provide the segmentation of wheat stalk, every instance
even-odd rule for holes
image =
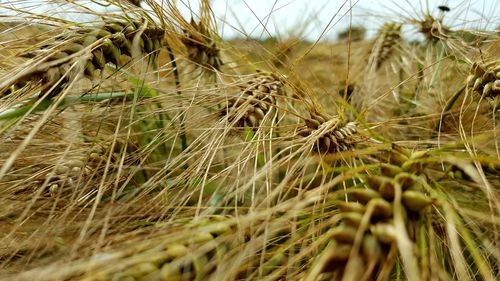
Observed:
[[[241,91],[238,96],[229,98],[228,102],[220,112],[220,115],[227,119],[229,122],[237,127],[242,128],[247,127],[256,130],[265,118],[265,116],[271,112],[273,108],[277,106],[277,98],[284,96],[284,86],[281,80],[275,75],[271,73],[259,72],[248,81],[238,84],[239,90]]]
[[[166,30],[155,26],[155,24],[145,19],[141,20],[128,20],[112,20],[100,26],[89,28],[85,27],[73,29],[63,36],[55,38],[53,42],[41,46],[35,50],[29,50],[20,54],[21,57],[28,58],[29,62],[36,61],[34,65],[29,64],[23,68],[19,75],[12,77],[4,77],[0,83],[0,88],[3,96],[11,94],[16,95],[26,87],[33,88],[35,84],[40,84],[40,96],[55,97],[72,81],[83,76],[94,78],[99,76],[108,63],[114,64],[117,68],[125,65],[135,56],[149,55],[152,61],[156,60],[159,50],[166,46]]]
[[[298,128],[297,135],[303,138],[313,138],[314,140],[313,151],[320,153],[333,153],[352,149],[357,142],[356,138],[357,132],[356,122],[350,122],[343,124],[339,118],[334,117],[321,113],[317,111],[308,113],[310,114],[310,118],[305,119],[305,124]]]
[[[374,64],[376,69],[380,68],[384,61],[386,61],[397,47],[398,43],[401,39],[401,33],[400,35],[402,25],[398,23],[385,23],[380,29],[374,43],[370,59]]]
[[[3,75],[0,83],[5,104],[31,92],[53,99],[28,98],[18,112],[0,113],[0,120],[25,116],[15,127],[2,133],[2,150],[4,154],[0,222],[7,226],[0,234],[0,266],[8,271],[0,276],[17,280],[247,280],[496,280],[500,258],[498,252],[498,147],[494,130],[471,131],[469,140],[464,119],[455,132],[440,139],[427,139],[420,132],[430,129],[427,124],[439,117],[440,107],[446,99],[445,91],[460,67],[443,68],[444,50],[430,44],[399,53],[400,61],[381,71],[374,71],[388,61],[400,41],[400,24],[389,23],[374,42],[353,42],[348,51],[326,42],[318,56],[308,52],[320,45],[314,44],[299,57],[304,42],[289,50],[289,58],[310,58],[310,65],[299,66],[292,79],[273,70],[244,76],[238,72],[256,69],[252,61],[221,59],[220,47],[234,44],[217,38],[208,0],[202,0],[200,21],[185,21],[173,1],[162,6],[151,1],[133,3],[152,6],[155,20],[112,17],[96,27],[65,26],[61,33],[29,47],[23,46],[22,54],[28,61],[16,75]],[[347,62],[347,70],[366,69],[356,81],[354,95],[389,113],[372,116],[359,112],[324,86],[309,87],[302,70],[318,71],[334,85],[338,78],[329,76],[332,63],[327,54],[338,53],[339,61]],[[86,91],[71,87],[84,76],[122,89],[121,82],[103,77],[110,71],[123,75],[135,91],[120,93],[121,103],[104,101],[101,90],[99,103],[63,108],[67,88],[88,98]],[[497,63],[474,64],[467,88],[489,99],[497,96]],[[141,69],[139,78],[124,70],[145,56],[156,62],[160,48],[166,48],[172,67]],[[211,80],[176,67],[183,49],[188,61],[209,70]],[[373,45],[369,68],[364,57],[349,59],[366,45]],[[408,100],[412,107],[403,110],[394,103],[385,103],[384,95]],[[468,61],[473,53],[468,46],[455,51]],[[430,33],[444,39],[439,24],[432,23]],[[14,134],[29,126],[31,120],[39,120],[31,132]],[[244,131],[245,137],[234,137],[233,131]],[[231,48],[224,48],[224,55],[231,59]],[[459,114],[466,114],[467,105],[465,100]],[[456,56],[445,62],[457,66]],[[389,145],[387,137],[403,145]],[[346,88],[348,92],[351,80],[346,73]],[[129,3],[119,13],[130,13]],[[345,75],[345,63],[336,71]],[[474,113],[481,117],[491,118],[483,112]],[[396,66],[409,68],[397,73]],[[397,75],[408,72],[408,79]],[[359,96],[358,89],[368,89]]]
[[[215,41],[213,40],[210,32],[203,22],[196,23],[193,19],[190,23],[190,28],[184,30],[186,36],[181,40],[187,49],[188,55],[188,59],[193,62],[201,66],[211,69],[219,70],[223,63],[220,57],[220,51],[216,45]]]
[[[471,68],[471,73],[467,79],[467,86],[472,92],[476,93],[482,97],[486,98],[491,103],[492,107],[498,109],[500,105],[500,61],[492,61],[487,64],[474,63]]]

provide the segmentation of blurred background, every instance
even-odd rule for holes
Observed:
[[[415,15],[429,13],[439,17],[440,12],[437,6],[444,5],[451,8],[444,22],[449,26],[461,28],[465,26],[477,29],[496,29],[500,23],[500,8],[497,0],[455,1],[432,0],[426,1],[413,0],[401,1],[380,1],[376,0],[340,1],[319,0],[315,1],[299,0],[214,0],[213,9],[219,20],[221,33],[224,37],[249,36],[255,38],[271,36],[281,37],[290,35],[310,40],[321,38],[332,40],[337,38],[338,34],[348,28],[349,24],[365,27],[368,36],[373,36],[382,23],[390,21],[411,20]],[[404,32],[410,36],[417,36],[416,31],[408,30]]]
[[[224,39],[247,38],[260,39],[293,37],[309,41],[324,40],[334,40],[351,25],[362,28],[367,37],[372,37],[376,32],[382,23],[390,21],[411,21],[428,14],[438,17],[444,16],[444,24],[454,29],[471,28],[481,30],[498,30],[500,23],[500,7],[497,0],[410,0],[400,1],[392,0],[388,1],[368,0],[318,0],[314,1],[304,0],[212,0],[211,3],[220,34]],[[96,0],[74,0],[70,1],[58,0],[0,0],[0,14],[4,16],[15,15],[18,8],[28,9],[34,13],[41,13],[67,19],[85,21],[93,21],[93,16],[82,16],[82,8],[76,8],[73,3],[96,10],[107,12],[117,11],[117,8]],[[197,17],[199,6],[199,0],[181,0],[176,2],[181,9],[186,18]],[[418,31],[410,29],[403,30],[403,34],[413,40],[419,40]],[[439,6],[446,6],[450,10],[446,12],[439,10]],[[160,4],[165,0],[157,0]],[[148,7],[143,1],[142,6]]]

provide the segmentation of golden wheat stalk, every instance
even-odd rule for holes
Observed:
[[[248,127],[257,130],[266,115],[272,111],[277,105],[277,98],[284,96],[284,86],[282,82],[274,73],[259,72],[249,80],[238,85],[240,92],[238,96],[230,98],[224,108],[220,111],[220,115],[226,118],[232,124],[240,128]]]
[[[165,44],[166,30],[145,19],[139,20],[124,20],[109,21],[98,27],[83,27],[70,30],[64,36],[60,36],[49,43],[45,44],[34,50],[28,50],[20,54],[20,56],[29,59],[21,71],[16,75],[4,77],[0,81],[0,92],[3,96],[11,94],[16,94],[26,86],[40,85],[40,96],[46,95],[50,97],[58,95],[71,81],[84,76],[91,78],[99,76],[106,65],[111,63],[118,67],[122,67],[134,57],[141,55],[150,55],[153,62],[156,58],[159,51]]]
[[[459,164],[470,176],[476,173],[471,165],[462,159],[454,158],[454,152],[442,152],[419,150],[413,152],[402,147],[393,145],[387,152],[375,156],[379,162],[375,166],[361,173],[354,171],[358,176],[352,181],[358,184],[345,187],[345,197],[335,203],[336,211],[332,217],[333,225],[321,237],[325,244],[322,251],[308,271],[305,280],[316,280],[323,278],[337,280],[393,280],[396,266],[403,270],[403,274],[396,273],[410,280],[428,280],[434,272],[439,272],[441,280],[456,271],[464,281],[480,276],[486,280],[494,280],[495,268],[498,261],[494,258],[488,260],[488,250],[483,248],[471,237],[478,234],[489,243],[494,243],[495,230],[488,230],[486,225],[477,226],[477,230],[464,226],[461,215],[469,208],[461,209],[462,203],[453,202],[461,197],[448,198],[442,194],[453,194],[454,185],[448,187],[442,177],[444,173],[434,164],[442,165]],[[483,194],[483,198],[474,198],[475,208],[482,209],[490,204]],[[433,260],[450,256],[454,262],[448,265],[433,264]],[[461,243],[465,243],[465,248],[472,253],[470,257],[462,253]],[[468,272],[467,266],[477,266],[479,272]],[[491,212],[496,213],[499,204],[493,203]],[[470,259],[466,266],[464,258]],[[443,214],[447,218],[439,218]],[[462,237],[459,242],[458,234]]]
[[[58,118],[54,110],[45,112],[38,129],[48,137],[39,141],[32,134],[3,146],[6,155],[24,144],[35,147],[19,157],[15,166],[1,169],[10,177],[1,182],[2,190],[0,217],[7,230],[1,235],[0,266],[10,271],[4,277],[20,280],[240,280],[361,280],[495,280],[498,270],[498,163],[496,146],[487,157],[477,136],[460,151],[446,151],[452,144],[445,144],[438,149],[412,151],[396,146],[390,147],[375,140],[362,148],[358,143],[364,133],[356,122],[346,122],[351,112],[361,124],[372,121],[343,104],[338,117],[325,114],[311,91],[293,95],[295,102],[289,102],[283,85],[293,86],[291,82],[268,73],[260,73],[247,80],[236,76],[236,87],[222,85],[226,78],[219,70],[221,63],[213,29],[206,17],[208,0],[204,0],[199,23],[178,20],[174,25],[185,33],[173,32],[169,42],[182,42],[192,62],[210,69],[217,79],[215,87],[204,79],[192,79],[189,72],[181,72],[181,80],[198,86],[184,88],[181,96],[162,88],[148,89],[145,80],[141,90],[156,92],[148,98],[103,109],[107,114],[97,114],[98,107],[91,108],[78,133],[74,135],[75,121],[44,127]],[[157,26],[148,21],[114,20],[96,28],[75,28],[23,54],[38,63],[10,80],[0,80],[9,98],[28,90],[40,89],[45,96],[63,95],[62,90],[80,77],[98,75],[108,63],[122,68],[132,59],[149,54],[154,58],[170,31],[162,27],[155,36],[148,36],[148,29]],[[475,69],[469,87],[489,98],[495,93],[498,68],[488,65]],[[400,116],[371,125],[370,133],[387,135],[387,127],[402,120],[410,122],[422,116]],[[415,87],[414,104],[422,104],[421,88],[430,89],[448,80],[437,67],[431,82]],[[374,70],[370,79],[361,79],[356,85],[370,85],[367,80],[387,83],[387,94],[405,87]],[[382,66],[392,52],[388,43],[377,42],[379,48],[371,54],[386,58],[372,61],[370,68]],[[235,126],[259,132],[244,140],[225,137]],[[414,139],[401,131],[398,136],[403,140],[432,147],[436,140]],[[43,184],[34,191],[25,187],[35,178],[42,178],[53,169]],[[28,166],[56,159],[57,163],[47,165],[32,173]],[[401,52],[406,65],[421,63],[420,59]],[[97,144],[94,148],[76,141],[80,133]],[[73,137],[61,140],[56,133],[65,126]],[[180,147],[177,142],[182,136],[192,138],[189,146]],[[231,62],[237,68],[251,68],[251,62]],[[78,180],[80,184],[65,192],[64,185]],[[494,131],[484,134],[495,147]],[[493,170],[482,167],[483,161],[493,165]],[[381,110],[399,110],[385,104]],[[378,95],[377,87],[364,86]],[[81,158],[74,158],[73,151],[79,151]],[[94,34],[98,28],[106,35]],[[380,40],[391,41],[392,35]]]
[[[343,124],[338,117],[333,117],[317,111],[312,111],[310,114],[310,118],[305,119],[305,124],[299,127],[296,133],[300,138],[310,138],[314,139],[313,151],[320,153],[332,153],[349,150],[353,148],[357,141],[356,142],[357,129],[356,122],[350,122]]]
[[[412,253],[407,253],[406,243],[415,243],[416,239],[410,228],[419,220],[419,213],[434,202],[423,191],[420,186],[423,183],[417,183],[415,174],[422,170],[417,160],[424,155],[418,152],[411,154],[402,153],[393,149],[389,158],[389,164],[381,164],[381,175],[367,175],[366,184],[368,188],[356,187],[346,190],[349,200],[338,204],[339,214],[342,220],[329,233],[331,240],[331,244],[324,253],[325,257],[322,259],[324,272],[335,271],[345,276],[355,274],[349,278],[365,280],[376,278],[380,280],[388,280],[390,272],[395,263],[394,251],[399,250],[404,264],[411,263],[412,267],[407,267],[407,276],[415,278],[417,273],[415,272],[416,260]]]
[[[378,32],[377,38],[375,39],[373,47],[371,53],[370,59],[373,63],[375,65],[375,69],[378,69],[391,55],[398,46],[398,43],[401,39],[401,33],[400,35],[402,25],[398,23],[394,23],[390,22],[383,25]]]
[[[223,63],[220,56],[220,51],[215,42],[210,32],[203,22],[196,23],[192,18],[190,23],[190,27],[184,30],[185,36],[182,41],[186,48],[188,53],[188,59],[193,62],[201,66],[206,67],[209,69],[219,70]]]
[[[177,24],[181,29],[183,34],[179,36],[180,43],[187,53],[188,60],[197,65],[212,71],[219,71],[223,63],[220,53],[220,49],[217,45],[217,31],[209,0],[200,0],[200,10],[199,21],[195,21],[192,17],[190,21],[186,20],[178,9],[176,5],[168,5],[172,11],[172,15]]]
[[[489,101],[493,108],[498,109],[500,105],[500,60],[495,60],[486,64],[478,63],[474,63],[471,68],[471,73],[467,79],[467,86],[472,92],[476,93],[485,98]]]
[[[117,269],[111,271],[107,268],[102,268],[102,272],[97,274],[90,272],[81,280],[93,280],[97,275],[100,280],[121,280],[133,278],[143,280],[167,280],[171,281],[180,280],[193,280],[206,278],[211,273],[216,270],[218,262],[222,262],[221,258],[226,252],[230,250],[228,243],[224,243],[216,237],[230,234],[232,226],[234,229],[234,219],[225,216],[217,215],[213,215],[201,219],[194,223],[188,223],[184,222],[183,228],[188,231],[197,233],[193,236],[177,239],[169,243],[163,243],[159,240],[157,240],[162,246],[161,250],[158,246],[152,245],[150,249],[135,253],[136,256],[142,257],[142,259],[131,257],[131,261],[137,261],[129,267],[114,267]],[[167,236],[167,241],[172,239]]]

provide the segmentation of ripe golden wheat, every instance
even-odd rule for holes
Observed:
[[[477,48],[466,44],[439,20],[428,16],[417,22],[429,42],[406,44],[400,29],[409,22],[388,22],[380,29],[377,39],[338,43],[293,41],[293,48],[286,48],[286,58],[272,53],[276,40],[226,40],[219,37],[209,0],[201,0],[200,16],[186,21],[175,2],[163,4],[152,1],[102,1],[121,8],[121,16],[96,14],[101,22],[87,25],[44,18],[45,23],[53,21],[56,27],[19,43],[0,44],[1,55],[17,63],[2,63],[0,82],[0,226],[0,270],[0,277],[12,280],[164,280],[363,280],[496,280],[500,274],[498,253],[500,164],[498,152],[498,117],[479,105],[480,98],[498,102],[500,68],[493,40],[478,43]],[[84,80],[92,81],[92,91],[74,86]],[[434,125],[439,120],[447,130]]]
[[[130,20],[128,21],[112,21],[101,26],[92,28],[79,28],[70,31],[62,37],[56,38],[49,44],[41,46],[35,50],[30,50],[20,55],[36,62],[34,66],[24,69],[20,75],[16,75],[15,80],[10,79],[1,84],[6,90],[2,95],[14,94],[26,87],[31,88],[40,85],[40,96],[47,95],[51,97],[58,95],[67,84],[84,75],[91,78],[98,77],[107,63],[113,63],[118,69],[129,62],[134,52],[140,54],[146,54],[154,61],[158,52],[164,45],[165,30],[154,26],[146,20]]]

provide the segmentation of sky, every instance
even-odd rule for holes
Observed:
[[[500,24],[500,5],[497,5],[500,0],[366,0],[211,0],[212,8],[215,15],[220,35],[224,38],[244,37],[263,38],[271,36],[281,38],[293,36],[309,40],[325,39],[332,40],[336,38],[338,33],[345,30],[349,25],[361,25],[366,28],[369,36],[373,36],[382,23],[390,21],[408,21],[412,19],[417,19],[429,11],[436,17],[443,16],[437,8],[440,5],[446,5],[452,10],[444,16],[444,22],[453,29],[472,28],[493,30],[498,28]],[[13,14],[13,11],[7,11],[4,7],[27,8],[38,13],[47,13],[68,19],[83,21],[90,20],[93,17],[82,17],[81,13],[72,13],[71,8],[67,6],[61,7],[57,0],[48,1],[36,0],[0,0],[0,14]],[[187,18],[197,14],[199,0],[177,0],[178,5]],[[94,9],[102,11],[113,7],[104,7],[94,4],[97,0],[74,0]],[[410,37],[418,37],[417,32],[409,28],[404,32]]]
[[[317,0],[313,1],[303,0],[214,0],[212,3],[214,12],[218,18],[219,28],[223,37],[233,37],[239,35],[249,35],[253,37],[259,37],[271,34],[271,35],[281,37],[289,35],[300,36],[310,40],[314,40],[320,37],[328,39],[335,39],[338,33],[346,29],[350,24],[363,26],[367,29],[369,34],[373,35],[382,23],[389,21],[400,21],[404,18],[409,19],[416,19],[428,11],[435,16],[440,16],[440,11],[436,8],[440,5],[447,5],[451,10],[445,17],[445,23],[456,28],[463,28],[496,29],[500,23],[500,0],[440,0],[419,1],[411,0]]]

